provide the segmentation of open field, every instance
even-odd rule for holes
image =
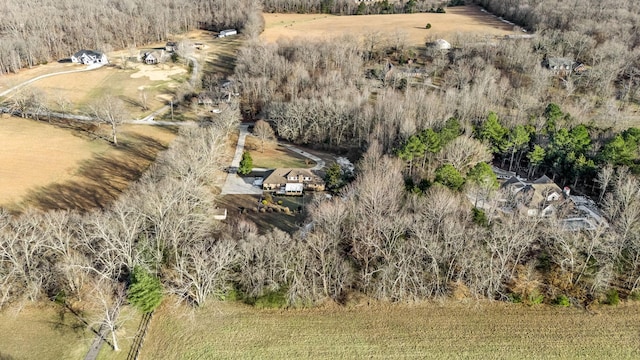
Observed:
[[[81,321],[68,312],[60,313],[60,307],[52,304],[27,306],[18,313],[14,313],[10,308],[0,314],[0,359],[82,359],[86,353],[93,339],[93,335]]]
[[[176,135],[171,130],[149,126],[126,125],[121,127],[119,135],[121,146],[115,148],[101,138],[92,137],[89,133],[75,129],[65,129],[43,122],[18,118],[3,118],[0,122],[0,141],[3,145],[3,150],[0,154],[0,205],[12,210],[18,211],[30,205],[43,209],[80,209],[85,210],[106,205],[112,201],[127,187],[130,182],[136,180],[155,159],[158,152],[164,150]],[[96,130],[98,134],[108,129],[104,128]]]
[[[261,38],[267,41],[273,42],[280,38],[293,38],[297,37],[324,38],[330,39],[347,34],[362,36],[376,32],[393,36],[396,31],[406,33],[408,45],[424,45],[426,36],[433,36],[437,38],[444,38],[450,41],[458,33],[466,33],[476,35],[501,36],[513,33],[513,26],[500,21],[492,15],[482,12],[479,7],[469,5],[460,7],[446,8],[447,14],[424,13],[410,14],[352,16],[338,16],[322,14],[264,14],[266,25]],[[425,29],[427,22],[432,25],[430,30]]]
[[[640,357],[640,309],[637,304],[598,309],[598,314],[593,315],[579,309],[544,306],[528,307],[517,304],[474,302],[467,303],[408,305],[367,305],[349,308],[329,306],[319,309],[297,310],[259,310],[237,303],[212,302],[200,309],[190,311],[165,305],[155,314],[140,359],[236,359],[243,358],[286,359],[425,358],[452,359],[468,358],[477,359],[540,359],[555,358],[632,359]]]
[[[86,322],[93,322],[88,318],[80,319],[58,305],[51,303],[40,303],[27,306],[17,313],[10,309],[0,313],[0,359],[4,360],[33,359],[50,360],[69,359],[83,359],[95,337],[95,333],[87,327]],[[121,351],[115,353],[108,344],[104,342],[97,359],[126,359],[141,317],[140,313],[129,307],[123,307],[121,314],[122,326],[117,332]]]

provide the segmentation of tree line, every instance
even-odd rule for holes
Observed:
[[[272,13],[322,13],[340,15],[359,15],[382,14],[395,14],[425,12],[435,12],[439,9],[443,9],[447,3],[446,1],[428,0],[389,1],[388,0],[378,1],[321,0],[299,1],[285,0],[263,0],[264,11]]]

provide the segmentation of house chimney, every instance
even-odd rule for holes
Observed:
[[[565,186],[563,190],[563,192],[566,198],[567,197],[570,195],[570,188],[567,186]]]

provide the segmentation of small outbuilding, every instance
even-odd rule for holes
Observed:
[[[229,36],[235,35],[237,34],[237,30],[233,29],[226,29],[228,30],[223,30],[218,34],[218,38],[223,38]]]
[[[437,39],[436,41],[432,43],[432,46],[439,50],[448,50],[452,48],[451,44],[447,41],[443,39]]]

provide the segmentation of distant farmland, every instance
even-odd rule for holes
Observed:
[[[424,13],[410,14],[352,16],[339,16],[320,14],[264,14],[266,27],[261,37],[265,40],[273,42],[280,38],[310,37],[315,38],[330,38],[344,34],[365,35],[376,31],[391,36],[397,32],[406,34],[408,45],[423,45],[427,36],[450,39],[459,34],[486,35],[492,37],[513,34],[513,26],[503,22],[494,16],[481,11],[477,6],[446,8],[447,14]],[[425,29],[427,22],[432,25],[430,30]]]

